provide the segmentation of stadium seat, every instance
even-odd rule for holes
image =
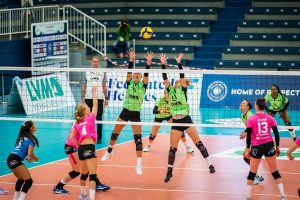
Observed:
[[[286,34],[268,33],[234,33],[236,34],[231,34],[231,40],[247,40],[251,41],[255,40],[272,41],[300,41],[300,34]]]
[[[272,7],[268,8],[262,7],[252,7],[254,8],[250,8],[247,12],[247,14],[263,14],[270,15],[274,14],[287,15],[300,15],[300,10],[299,8],[283,7]]]
[[[295,28],[299,28],[300,26],[300,20],[243,20],[238,22],[238,26],[243,27],[283,27],[288,28],[292,27]]]
[[[238,54],[272,54],[289,55],[300,55],[300,47],[228,47],[223,50],[223,53]]]
[[[293,69],[300,69],[300,62],[298,61],[257,61],[239,60],[223,60],[215,63],[215,67],[224,68],[228,67],[245,68],[271,68]]]
[[[89,15],[102,15],[123,14],[133,14],[137,15],[142,14],[190,14],[217,14],[217,8],[210,8],[202,7],[198,8],[190,7],[175,7],[171,8],[159,7],[134,7],[130,8],[122,7],[120,7],[115,8],[83,8],[80,10]]]

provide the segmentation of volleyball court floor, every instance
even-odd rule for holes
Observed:
[[[188,142],[195,151],[193,155],[187,154],[183,144],[179,145],[174,168],[173,180],[169,183],[163,183],[166,172],[169,144],[169,135],[167,131],[159,135],[153,143],[151,152],[143,153],[143,176],[137,176],[135,170],[136,159],[135,150],[131,128],[127,126],[120,136],[114,150],[114,155],[106,162],[99,161],[108,144],[112,126],[106,125],[102,144],[97,144],[98,168],[97,173],[101,181],[111,186],[110,191],[96,193],[96,199],[116,200],[121,199],[146,200],[161,199],[188,199],[218,200],[239,199],[246,199],[246,178],[249,168],[242,159],[242,152],[246,142],[237,138],[241,129],[217,128],[198,128],[200,136],[207,147],[216,169],[216,174],[210,174],[206,162],[188,137]],[[35,153],[41,160],[37,163],[26,163],[30,170],[34,183],[26,199],[32,200],[79,199],[79,179],[72,180],[65,188],[71,192],[67,195],[58,195],[52,193],[53,186],[59,182],[71,169],[63,149],[65,140],[68,135],[71,124],[67,123],[53,123],[37,122],[38,131],[35,135],[39,138],[40,148],[35,148]],[[0,187],[4,188],[9,191],[10,195],[0,195],[1,200],[11,200],[14,192],[14,186],[16,179],[10,172],[6,164],[6,159],[13,147],[22,122],[14,121],[0,121],[1,130],[0,137],[1,144],[0,159]],[[280,132],[283,137],[281,141],[282,155],[277,161],[279,170],[283,178],[284,186],[288,199],[299,199],[296,192],[300,186],[300,169],[299,165],[300,151],[295,154],[298,158],[292,162],[284,157],[284,150],[292,144],[287,132]],[[254,194],[253,199],[273,200],[280,199],[279,192],[264,160],[259,169],[265,179],[260,185],[254,186]],[[147,145],[149,130],[143,134],[143,144]]]

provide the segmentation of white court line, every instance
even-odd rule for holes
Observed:
[[[112,189],[127,190],[133,190],[148,191],[152,191],[171,192],[175,192],[194,193],[200,193],[217,194],[236,195],[245,195],[248,193],[240,192],[220,192],[216,191],[198,190],[189,190],[171,189],[152,188],[148,188],[126,187],[111,186]],[[259,196],[263,196],[280,197],[280,195],[270,194],[253,194],[251,195]],[[35,186],[53,186],[53,184],[34,184],[36,183],[32,184]],[[0,182],[2,184],[10,185],[14,185],[16,183],[6,182]],[[74,185],[68,184],[67,187],[72,187],[77,188],[81,187],[78,185]],[[289,195],[285,195],[288,197],[295,198],[293,197],[297,198],[299,196]]]
[[[209,171],[209,169],[205,168],[177,168],[175,167],[172,169],[177,170],[183,170],[200,171]],[[128,168],[134,168],[137,166],[123,165],[104,165],[100,164],[102,165],[98,165],[98,167],[111,167]],[[236,172],[240,173],[245,172],[249,172],[249,170],[237,170],[233,169],[223,170],[216,169],[216,173],[219,172]],[[164,170],[168,168],[166,167],[152,167],[142,166],[143,169],[162,169]],[[280,171],[281,174],[299,175],[300,175],[300,172],[286,172]],[[51,165],[64,165],[68,166],[71,164],[65,163],[51,163]],[[260,171],[260,173],[268,174],[272,174],[268,171]]]

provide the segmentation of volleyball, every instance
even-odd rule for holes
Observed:
[[[140,32],[141,37],[143,37],[143,39],[150,39],[152,37],[153,33],[153,31],[151,27],[143,27]]]

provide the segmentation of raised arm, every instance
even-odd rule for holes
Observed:
[[[160,60],[162,68],[163,69],[164,69],[165,71],[167,62],[168,56],[167,58],[166,54],[161,54],[160,56]],[[162,73],[163,81],[164,79],[164,84],[166,89],[169,87],[170,83],[167,76],[167,73]]]
[[[178,57],[175,57],[176,61],[178,65],[178,68],[181,70],[183,70],[183,68],[181,64],[181,61],[184,56],[184,54],[180,53]],[[180,80],[181,86],[185,88],[187,87],[187,83],[185,77],[184,78],[184,73],[180,73]]]
[[[146,69],[150,69],[150,66],[152,62],[152,60],[154,56],[153,52],[148,52],[146,56],[145,54],[146,62]],[[149,80],[147,71],[145,74],[144,72],[143,80],[144,84],[148,85]]]
[[[93,102],[92,113],[96,116],[97,116],[98,106],[97,90],[97,86],[93,86],[92,89]]]
[[[108,106],[108,96],[107,81],[107,75],[105,71],[104,76],[102,83],[102,87],[104,95],[104,105],[107,106]]]
[[[136,56],[134,51],[132,50],[134,49],[130,49],[128,53],[129,55],[129,60],[128,69],[132,69],[133,67],[134,57]],[[132,78],[132,72],[129,72],[127,73],[126,82],[129,82]]]

